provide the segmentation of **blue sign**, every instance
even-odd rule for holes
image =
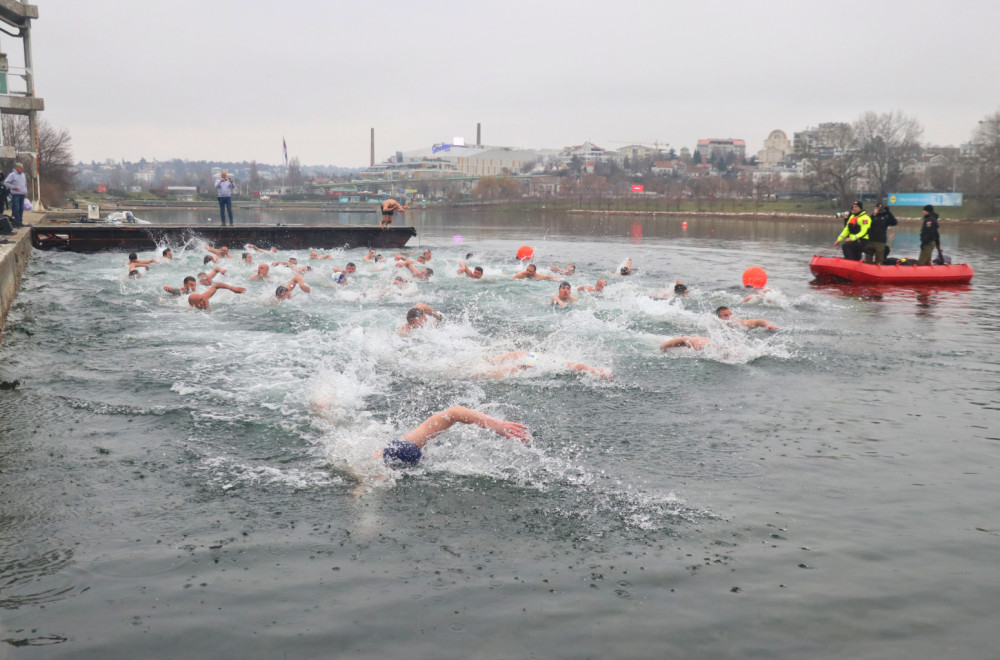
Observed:
[[[891,206],[924,206],[929,204],[936,206],[963,206],[963,193],[890,193],[888,197],[888,204]]]
[[[447,144],[437,143],[432,146],[432,153],[437,153],[440,151],[450,151],[452,144]]]

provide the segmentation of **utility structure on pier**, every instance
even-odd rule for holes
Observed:
[[[0,0],[0,40],[4,35],[21,40],[23,47],[23,66],[11,68],[6,52],[0,52],[0,121],[6,114],[28,116],[28,140],[13,141],[13,136],[3,135],[0,130],[0,160],[3,164],[5,173],[9,171],[14,161],[22,162],[33,180],[35,207],[40,196],[41,176],[38,164],[38,134],[37,113],[44,110],[44,100],[35,96],[33,60],[31,49],[31,20],[38,18],[38,7],[18,0]]]

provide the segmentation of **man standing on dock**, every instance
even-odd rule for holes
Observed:
[[[24,202],[27,191],[27,184],[23,164],[17,162],[14,170],[9,174],[4,181],[4,185],[9,189],[11,196],[11,211],[15,227],[23,227],[23,214]]]
[[[233,227],[232,197],[232,193],[234,185],[232,177],[227,176],[227,172],[224,168],[220,173],[220,178],[216,180],[215,185],[217,189],[222,227],[226,225],[226,211],[228,208],[229,221],[229,225]]]

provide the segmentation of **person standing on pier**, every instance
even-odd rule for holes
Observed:
[[[382,217],[380,225],[380,228],[385,229],[391,224],[394,212],[398,211],[405,214],[405,208],[400,203],[393,199],[387,199],[381,203],[381,209]]]
[[[11,211],[15,227],[23,227],[23,216],[24,202],[27,191],[27,183],[23,165],[20,163],[16,163],[15,168],[6,178],[4,184],[10,192],[11,196]]]
[[[227,171],[224,168],[221,172],[220,178],[215,181],[215,186],[218,192],[218,198],[220,210],[221,224],[226,226],[226,212],[228,208],[229,221],[229,225],[233,227],[232,196],[232,192],[234,187],[233,178],[227,175]]]

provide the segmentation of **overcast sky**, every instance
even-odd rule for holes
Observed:
[[[40,15],[32,30],[37,94],[45,99],[45,117],[54,127],[70,131],[77,160],[162,159],[281,162],[282,137],[304,165],[368,166],[370,129],[375,128],[376,160],[459,136],[474,144],[478,121],[484,144],[534,148],[559,148],[589,140],[608,149],[639,141],[693,149],[699,138],[742,138],[753,155],[773,128],[791,133],[829,121],[853,121],[866,111],[903,111],[923,124],[925,143],[957,146],[969,138],[978,121],[1000,109],[1000,2],[973,0],[918,2],[774,0],[755,1],[503,0],[342,2],[335,0],[207,1],[35,0]],[[23,51],[19,40],[0,34],[0,45],[16,67]]]

